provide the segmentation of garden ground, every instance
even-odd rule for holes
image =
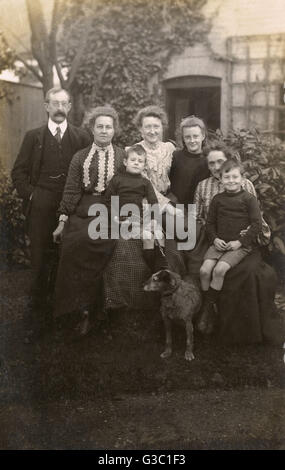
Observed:
[[[159,355],[163,347],[164,335],[158,311],[137,312],[128,317],[113,318],[110,324],[92,332],[82,340],[76,340],[71,330],[64,329],[54,334],[49,334],[32,344],[25,344],[23,322],[29,276],[29,270],[0,272],[1,295],[0,352],[0,449],[269,449],[284,449],[284,366],[282,345],[258,345],[226,347],[197,336],[195,347],[195,360],[189,363],[183,358],[184,332],[178,325],[174,330],[174,355],[164,362]],[[279,311],[284,317],[284,298],[279,294],[277,300]]]

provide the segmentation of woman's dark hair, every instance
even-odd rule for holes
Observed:
[[[223,152],[223,153],[227,159],[231,159],[237,161],[239,164],[241,161],[240,156],[238,152],[234,152],[223,142],[215,140],[211,141],[206,143],[208,144],[203,148],[203,154],[205,157],[209,157],[208,156],[211,151],[219,151]]]
[[[201,130],[205,137],[202,144],[203,147],[206,143],[207,139],[207,129],[205,124],[203,120],[195,115],[191,115],[182,119],[176,132],[176,137],[179,144],[183,147],[185,147],[185,143],[183,137],[183,132],[184,128],[189,128],[198,126]]]
[[[223,142],[215,141],[211,141],[213,142],[208,142],[206,146],[203,149],[203,154],[206,158],[208,156],[211,151],[219,151],[223,152],[226,158],[228,159],[232,157],[232,155],[230,150]]]
[[[112,106],[108,105],[103,105],[105,106],[98,106],[89,110],[86,114],[84,118],[83,125],[93,131],[96,120],[99,116],[107,116],[112,118],[113,120],[114,129],[116,133],[119,131],[119,118],[118,114],[114,108]]]
[[[156,105],[150,105],[138,111],[138,112],[134,119],[134,123],[138,130],[139,129],[143,126],[142,125],[143,119],[147,117],[153,117],[158,118],[161,122],[164,129],[167,127],[168,123],[167,115],[163,109]]]

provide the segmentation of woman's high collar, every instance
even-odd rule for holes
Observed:
[[[94,150],[100,151],[101,150],[105,151],[109,149],[110,148],[112,144],[111,142],[104,146],[97,144],[94,140],[93,145]]]
[[[142,142],[145,147],[151,150],[157,150],[160,146],[162,142],[163,141],[157,141],[156,143],[152,144],[151,144],[145,140],[142,141]]]
[[[189,151],[185,145],[183,147],[183,151],[184,151],[186,155],[194,158],[199,158],[203,156],[202,151],[198,153],[193,153]]]

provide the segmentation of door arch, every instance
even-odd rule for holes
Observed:
[[[221,79],[207,76],[188,76],[186,77],[177,77],[164,81],[165,105],[169,120],[168,138],[175,139],[176,130],[181,120],[185,117],[194,114],[203,119],[209,129],[214,130],[221,127]]]

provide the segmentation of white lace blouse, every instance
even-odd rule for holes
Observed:
[[[172,160],[172,156],[175,146],[170,142],[160,142],[154,147],[150,147],[144,140],[138,143],[143,146],[147,154],[146,163],[145,175],[151,182],[155,190],[158,201],[161,206],[165,206],[170,200],[165,196],[170,186],[169,174],[171,166]]]

